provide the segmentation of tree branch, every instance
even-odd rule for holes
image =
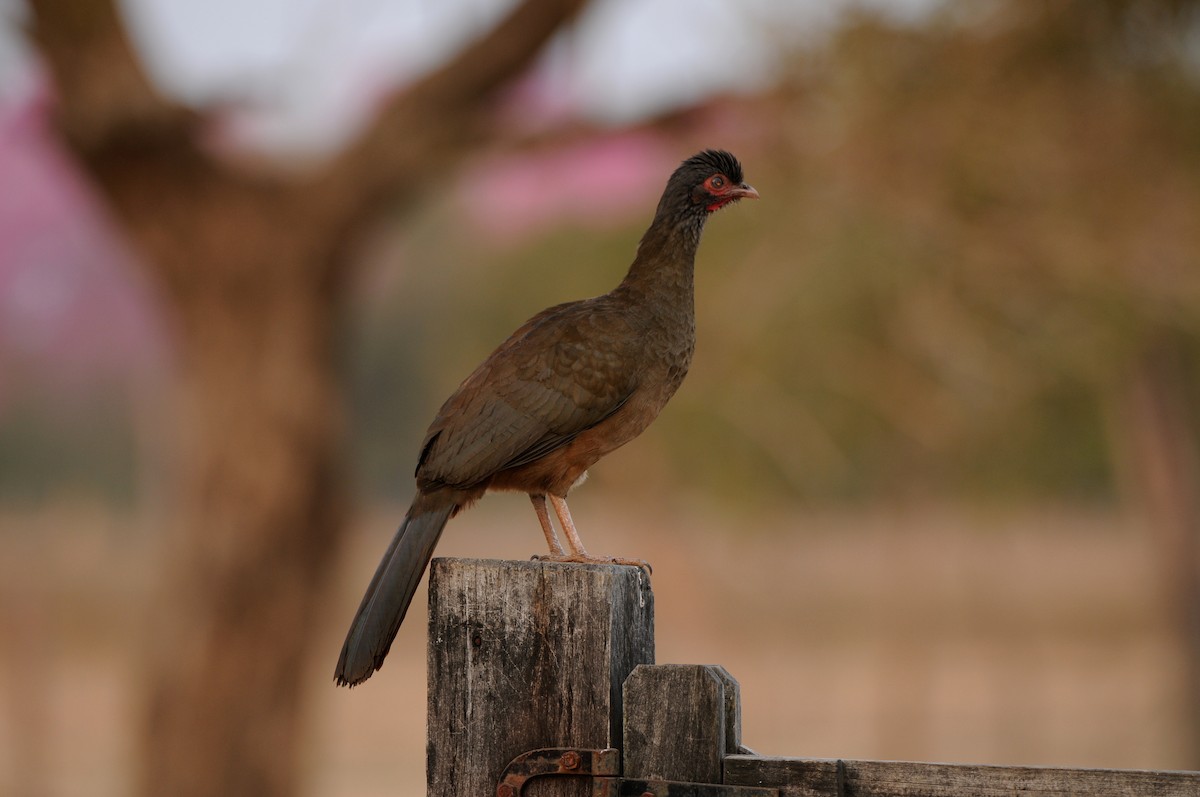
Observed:
[[[390,102],[368,132],[337,159],[331,174],[353,186],[353,218],[371,212],[382,198],[435,172],[481,136],[480,123],[495,92],[527,69],[553,34],[578,14],[587,0],[524,0],[493,30],[461,51],[451,62],[422,79]]]
[[[522,0],[504,20],[445,64],[390,100],[365,134],[309,181],[283,179],[284,175],[229,169],[198,144],[199,116],[163,97],[148,80],[128,39],[114,0],[30,0],[36,15],[35,39],[55,75],[61,98],[58,123],[69,143],[107,190],[118,211],[135,227],[172,228],[172,239],[184,234],[197,214],[191,204],[207,192],[218,191],[276,210],[284,205],[305,223],[302,228],[326,236],[322,255],[304,258],[304,268],[316,268],[323,277],[334,278],[348,266],[349,244],[385,203],[398,197],[407,203],[426,195],[431,180],[490,134],[485,125],[495,92],[529,67],[550,37],[586,5],[587,0]],[[179,211],[169,219],[160,211],[148,217],[135,211],[166,191]],[[171,192],[161,182],[178,182],[182,168],[190,186],[208,185],[205,191]],[[149,255],[162,255],[143,240]]]
[[[33,39],[54,75],[60,100],[57,109],[59,127],[75,150],[84,156],[107,148],[130,149],[134,145],[167,139],[176,145],[185,141],[191,146],[195,114],[163,97],[149,81],[128,40],[113,0],[29,0],[34,16]]]

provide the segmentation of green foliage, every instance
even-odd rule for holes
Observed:
[[[755,325],[735,348],[718,339],[721,379],[701,387],[710,397],[730,384],[753,383],[754,395],[738,401],[743,422],[762,428],[749,435],[798,493],[850,497],[916,489],[968,494],[1103,495],[1112,491],[1111,402],[1149,342],[1168,332],[1194,341],[1200,322],[1200,187],[1196,158],[1200,93],[1180,65],[1095,57],[1113,42],[1090,40],[1086,23],[1059,28],[1062,18],[1018,19],[1012,3],[991,23],[900,31],[867,19],[848,27],[822,56],[798,59],[793,84],[773,99],[769,166],[755,228],[738,248],[747,254],[739,269],[759,290],[725,284],[708,294],[723,304],[738,295],[738,315]],[[1066,38],[1076,37],[1075,47],[1045,48]],[[726,311],[722,331],[738,321]]]

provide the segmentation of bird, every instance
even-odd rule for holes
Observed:
[[[370,582],[348,632],[334,674],[338,686],[359,685],[381,667],[447,522],[491,490],[527,492],[549,548],[545,561],[645,565],[644,561],[589,555],[567,508],[567,493],[585,479],[588,469],[604,456],[638,436],[654,420],[684,380],[695,347],[694,260],[706,221],[713,212],[759,193],[744,181],[741,163],[726,150],[707,149],[683,161],[671,175],[624,279],[607,294],[551,306],[526,321],[470,374],[440,408],[422,442],[415,472],[417,493]],[[563,547],[551,522],[547,503],[559,520],[568,548]]]

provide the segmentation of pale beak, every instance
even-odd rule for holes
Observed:
[[[759,194],[755,188],[743,182],[741,185],[730,190],[728,195],[734,198],[742,198],[759,199]]]

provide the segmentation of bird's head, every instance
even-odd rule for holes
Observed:
[[[725,206],[743,198],[759,198],[758,191],[744,182],[741,164],[734,156],[724,150],[705,150],[684,161],[671,176],[659,206],[659,214],[679,219],[690,218],[702,223],[707,216]]]

